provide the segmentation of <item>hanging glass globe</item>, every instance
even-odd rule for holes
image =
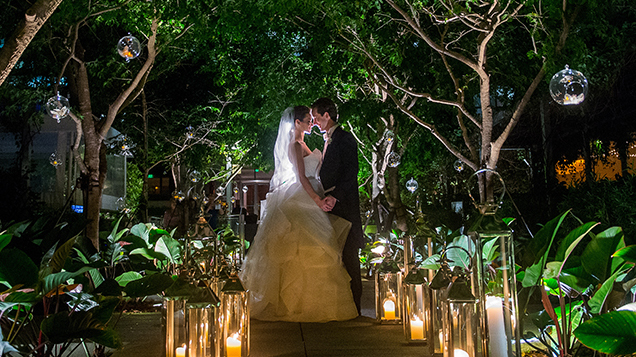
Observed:
[[[369,210],[367,210],[365,214],[365,217],[368,218],[371,216],[371,211]]]
[[[194,192],[193,194],[192,192],[191,199],[195,201],[199,201],[200,199],[200,195],[198,193]]]
[[[417,181],[412,178],[406,182],[406,187],[409,192],[413,193],[417,190],[419,186]]]
[[[387,130],[384,135],[385,139],[389,144],[393,142],[395,135],[393,131],[389,130]]]
[[[197,170],[193,170],[190,174],[190,178],[191,182],[195,183],[199,182],[201,177],[200,173]]]
[[[395,152],[391,151],[387,158],[387,163],[390,167],[394,168],[398,166],[400,163],[400,155]]]
[[[55,152],[51,154],[49,158],[49,163],[53,166],[57,168],[59,166],[63,164],[62,160],[57,157],[57,153]]]
[[[576,105],[582,103],[586,96],[588,88],[588,82],[585,76],[579,71],[570,69],[568,65],[566,65],[564,70],[557,72],[550,81],[549,90],[553,100],[562,105]]]
[[[138,39],[133,36],[129,34],[129,35],[121,38],[118,42],[117,46],[117,50],[120,56],[124,58],[128,63],[132,59],[136,58],[140,54],[141,50],[141,45]]]
[[[234,187],[233,189],[233,193],[236,194],[240,193],[239,192],[239,191],[238,187]]]
[[[462,172],[464,168],[464,163],[460,160],[456,160],[453,165],[455,170],[458,172]]]
[[[232,197],[231,200],[231,201],[233,205],[236,201],[235,197]]]
[[[218,187],[217,187],[215,191],[217,195],[223,195],[224,191],[224,188],[220,186]]]
[[[206,196],[204,192],[202,202],[204,205],[208,205],[209,201],[209,199],[207,195]]]
[[[384,188],[385,184],[384,175],[380,173],[377,177],[377,186],[381,191]]]
[[[117,210],[123,213],[127,213],[129,210],[128,206],[124,197],[120,197],[116,200],[116,204]]]
[[[46,109],[48,114],[59,123],[61,119],[65,118],[69,114],[70,108],[69,110],[70,105],[68,99],[62,96],[58,93],[54,97],[49,98],[46,104]]]
[[[186,139],[190,139],[194,138],[194,128],[192,126],[188,126],[187,128],[186,126]]]
[[[246,193],[247,193],[249,189],[248,186],[244,185],[242,189],[243,192]]]

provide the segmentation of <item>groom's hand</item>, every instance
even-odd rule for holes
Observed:
[[[326,196],[321,202],[320,208],[324,211],[327,212],[331,211],[335,205],[335,203],[338,201],[332,196]]]

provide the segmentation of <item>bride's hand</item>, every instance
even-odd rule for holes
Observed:
[[[337,200],[332,196],[328,196],[321,200],[319,205],[322,210],[326,212],[328,212],[332,210]]]

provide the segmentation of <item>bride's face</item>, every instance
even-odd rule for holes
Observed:
[[[298,120],[296,122],[296,126],[297,130],[304,132],[308,134],[311,132],[311,128],[313,127],[313,121],[310,114],[308,112],[304,117],[302,121]]]

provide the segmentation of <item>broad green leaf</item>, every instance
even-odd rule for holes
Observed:
[[[0,250],[0,282],[4,281],[8,283],[11,287],[21,283],[25,287],[32,287],[38,282],[38,268],[27,255],[21,250],[14,248]]]
[[[421,263],[419,267],[425,269],[429,269],[436,270],[440,268],[441,267],[439,263],[440,258],[440,254],[435,254],[429,257],[428,257]]]
[[[173,284],[173,280],[169,276],[161,274],[155,274],[148,276],[144,277],[138,280],[132,281],[125,286],[124,291],[129,297],[145,297],[145,296],[157,294],[162,292]]]
[[[447,246],[446,255],[449,261],[449,266],[460,266],[466,269],[470,268],[470,261],[471,255],[473,255],[475,251],[475,245],[470,237],[463,235],[454,239],[452,243]]]
[[[122,289],[118,282],[113,279],[105,279],[102,284],[94,290],[94,294],[100,294],[103,296],[121,296],[123,290]]]
[[[559,228],[566,216],[570,211],[570,209],[550,221],[543,226],[529,243],[522,258],[523,266],[531,266],[541,260],[545,261],[545,257],[548,253]],[[540,266],[543,267],[543,262]]]
[[[616,251],[612,256],[613,257],[619,257],[628,262],[635,263],[636,263],[636,245],[630,245]]]
[[[595,317],[581,324],[574,330],[574,334],[581,343],[590,348],[603,353],[618,355],[627,355],[636,353],[636,320],[636,312],[628,311],[613,311]]]
[[[543,273],[543,278],[546,279],[555,279],[559,276],[559,272],[561,271],[563,263],[559,261],[555,261],[553,262],[548,262]]]
[[[522,286],[527,287],[538,286],[543,272],[543,262],[538,262],[525,269],[525,274],[522,281]]]
[[[156,252],[153,250],[146,248],[137,248],[130,252],[131,255],[141,255],[148,259],[152,260],[154,259],[163,260],[169,258],[163,254]]]
[[[10,243],[12,236],[11,234],[4,234],[0,235],[0,251]],[[1,357],[1,353],[0,355]]]
[[[600,288],[596,291],[592,297],[588,302],[592,314],[599,314],[604,304],[607,297],[613,288],[614,282],[618,275],[628,268],[623,266],[623,269],[619,269],[602,284]]]
[[[53,273],[59,272],[63,269],[66,262],[71,252],[76,241],[76,236],[67,241],[58,248],[55,251],[51,259],[50,264]]]
[[[55,273],[47,275],[44,279],[43,291],[45,294],[55,289],[60,285],[65,284],[68,280],[93,269],[95,269],[87,266],[82,268],[75,272],[70,272],[62,271],[64,272]]]
[[[485,262],[491,262],[495,259],[497,258],[499,252],[498,251],[499,245],[495,245],[499,242],[497,237],[496,237],[484,243],[482,250],[482,255]]]
[[[561,261],[565,261],[578,244],[593,228],[600,223],[594,222],[588,222],[576,228],[567,234],[567,235],[561,242],[557,251],[556,255],[555,260]]]
[[[88,271],[88,272],[92,280],[95,287],[96,288],[100,286],[103,283],[104,279],[98,269],[92,269]],[[83,263],[88,264],[89,264],[89,260],[87,258],[80,249],[75,248],[75,250],[78,255],[78,256]]]
[[[586,271],[598,278],[601,281],[607,279],[611,256],[616,250],[618,244],[623,236],[622,229],[619,227],[612,227],[595,236],[592,240],[586,247],[581,256],[581,262]]]
[[[94,319],[105,325],[109,322],[116,308],[120,302],[120,298],[116,297],[108,297],[102,296],[98,297],[97,301],[99,305],[91,310]]]
[[[134,271],[130,271],[122,274],[116,277],[115,279],[117,282],[121,287],[125,287],[129,282],[137,280],[142,278],[143,276],[139,273]]]
[[[180,261],[181,255],[181,247],[180,243],[176,240],[168,236],[163,235],[157,241],[155,245],[155,251],[164,255],[168,257],[170,264],[176,264]]]
[[[90,311],[76,311],[71,314],[67,312],[62,312],[47,316],[42,322],[40,326],[42,331],[52,343],[63,343],[76,338],[80,338],[103,342],[110,345],[115,348],[119,346],[118,338],[114,338],[113,332],[98,320],[94,318]],[[109,337],[105,338],[106,333]]]
[[[141,238],[145,241],[147,246],[150,246],[151,244],[149,241],[149,230],[147,226],[143,223],[139,223],[131,228],[130,233],[136,236]]]

